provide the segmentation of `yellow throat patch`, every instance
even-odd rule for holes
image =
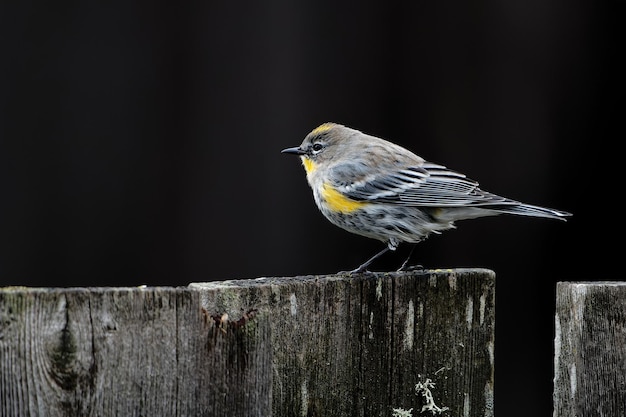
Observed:
[[[301,159],[307,175],[308,176],[310,175],[316,170],[317,166],[311,159],[305,156],[302,156]]]
[[[357,201],[350,199],[342,194],[329,184],[327,183],[322,185],[322,190],[321,195],[330,209],[334,211],[343,213],[345,214],[353,212],[368,204],[367,202]]]

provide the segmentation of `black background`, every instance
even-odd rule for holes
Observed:
[[[330,273],[353,268],[382,247],[381,243],[350,234],[329,224],[316,209],[298,158],[279,154],[282,148],[298,145],[309,130],[326,121],[338,122],[399,143],[427,159],[465,173],[487,190],[526,202],[574,212],[569,223],[507,216],[460,222],[458,228],[419,244],[414,259],[427,267],[487,267],[497,273],[496,413],[503,416],[551,415],[555,281],[623,279],[606,268],[616,260],[605,241],[619,223],[618,188],[611,185],[618,177],[611,161],[623,136],[621,125],[615,132],[613,58],[624,51],[616,43],[610,8],[602,1],[558,0],[451,2],[383,2],[358,6],[329,1],[269,2],[212,1],[174,5],[134,1],[103,5],[86,2],[20,2],[18,6],[0,5],[0,285],[67,286],[184,285],[196,281]],[[379,270],[396,269],[405,253],[401,249],[373,266]]]

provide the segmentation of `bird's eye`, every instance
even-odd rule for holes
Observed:
[[[320,143],[316,143],[312,146],[312,150],[317,153],[323,149],[323,145]]]

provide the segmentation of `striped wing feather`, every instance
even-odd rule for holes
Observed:
[[[357,175],[355,180],[355,172],[358,172],[357,166],[346,167],[336,170],[334,177],[340,180],[334,185],[348,197],[360,201],[375,201],[413,206],[446,207],[475,206],[499,204],[517,204],[517,202],[480,190],[478,183],[457,172],[452,171],[441,165],[426,162],[422,164],[392,171],[387,171],[380,170],[377,174]],[[352,174],[351,178],[341,173]]]

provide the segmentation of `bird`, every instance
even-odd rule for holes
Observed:
[[[366,272],[373,261],[389,251],[395,251],[401,243],[413,244],[409,256],[397,271],[405,270],[416,244],[433,235],[455,227],[455,221],[506,214],[564,220],[573,214],[563,211],[524,203],[482,190],[478,182],[461,173],[436,163],[429,162],[405,148],[386,140],[337,123],[326,122],[309,132],[299,146],[283,149],[281,153],[299,156],[305,169],[307,181],[312,190],[315,203],[321,212],[331,223],[352,233],[381,241],[385,244],[384,248],[351,272],[356,273]]]

